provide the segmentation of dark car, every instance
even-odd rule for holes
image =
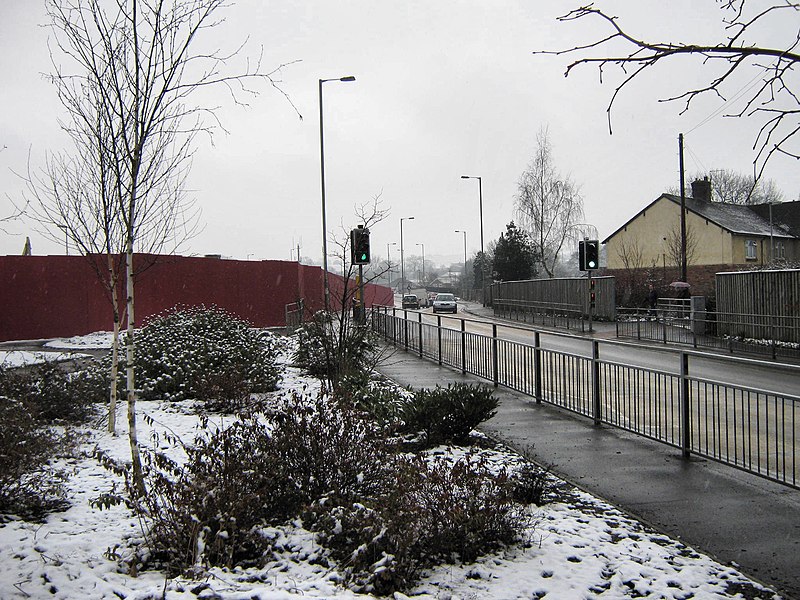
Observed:
[[[402,309],[418,309],[420,308],[418,296],[412,294],[402,296]]]

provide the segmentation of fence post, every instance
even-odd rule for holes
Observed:
[[[499,381],[499,372],[498,374],[499,367],[498,346],[497,329],[497,325],[493,323],[492,328],[492,346],[493,368],[493,381],[494,387],[498,387]]]
[[[423,333],[422,314],[420,311],[418,314],[418,322],[419,344],[419,354],[421,358],[424,356],[423,351]]]
[[[542,375],[541,356],[540,333],[536,330],[534,333],[534,366],[533,364],[534,372],[534,397],[538,405],[542,400]]]
[[[397,327],[396,310],[393,306],[392,308],[391,331],[392,341],[394,346],[397,347]],[[388,315],[388,309],[387,311],[387,317]]]
[[[667,320],[666,311],[662,316],[662,334],[663,342],[666,346],[667,342]]]
[[[601,406],[601,386],[599,352],[599,342],[596,340],[592,340],[592,374],[591,376],[592,390],[593,416],[595,425],[600,425],[602,421]]]
[[[408,319],[407,310],[403,309],[403,335],[404,339],[403,342],[405,351],[408,351]]]
[[[437,327],[438,349],[438,363],[441,367],[443,361],[442,360],[442,330],[441,315],[437,315]]]
[[[691,443],[691,434],[690,395],[689,366],[689,357],[687,353],[681,351],[680,358],[681,362],[680,367],[680,388],[682,412],[682,421],[681,425],[682,435],[682,453],[683,457],[688,459],[690,455]]]
[[[776,350],[775,327],[775,315],[770,315],[771,332],[770,336],[771,340],[772,360],[776,360],[777,354]]]
[[[466,365],[466,344],[465,323],[465,319],[461,318],[461,339],[462,361],[462,374],[466,374],[467,370]]]

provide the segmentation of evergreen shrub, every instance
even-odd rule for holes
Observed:
[[[232,412],[242,407],[253,393],[274,391],[279,380],[279,370],[276,364],[277,344],[272,334],[253,329],[249,323],[219,308],[192,307],[188,308],[176,308],[150,319],[136,335],[136,350],[137,384],[144,399],[166,399],[175,401],[189,399],[203,400],[209,409]]]
[[[476,386],[457,383],[449,385],[445,388],[438,386],[432,389],[422,389],[415,392],[413,398],[402,405],[399,415],[403,422],[403,429],[409,433],[420,432],[424,434],[425,444],[430,447],[445,443],[468,444],[470,432],[478,425],[495,415],[499,400],[493,394],[492,389],[485,386]]]

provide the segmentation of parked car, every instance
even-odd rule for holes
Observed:
[[[433,302],[433,313],[442,312],[448,312],[457,313],[457,302],[455,296],[450,293],[438,293]]]
[[[420,309],[419,301],[418,297],[413,294],[409,294],[402,297],[402,309]]]

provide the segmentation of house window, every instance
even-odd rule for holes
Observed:
[[[785,259],[785,245],[783,241],[774,241],[774,259],[781,260]]]
[[[745,260],[757,260],[757,242],[754,240],[745,240]]]

